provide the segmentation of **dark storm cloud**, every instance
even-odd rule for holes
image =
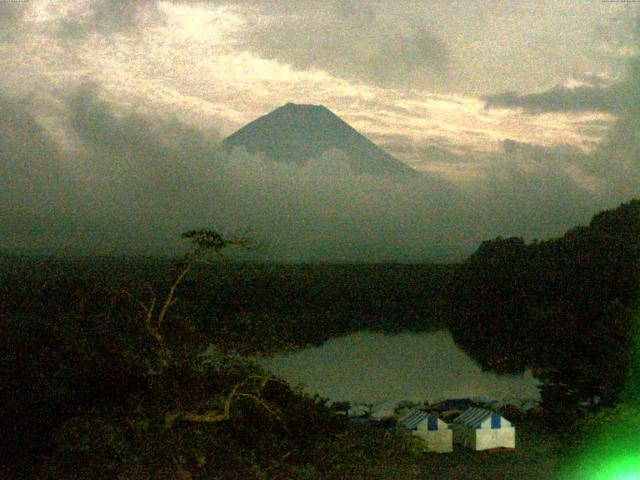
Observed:
[[[95,223],[114,226],[110,232],[111,242],[102,242],[101,247],[133,248],[161,248],[169,243],[172,235],[207,217],[205,213],[213,207],[208,201],[215,192],[215,185],[209,183],[203,192],[204,182],[215,170],[215,160],[218,148],[215,139],[205,139],[196,131],[177,122],[146,118],[133,113],[118,116],[107,103],[98,100],[96,87],[89,84],[68,98],[70,126],[84,145],[83,153],[77,155],[75,161],[82,166],[85,177],[82,196],[91,206]],[[203,216],[199,218],[200,212],[191,202],[201,207]],[[205,166],[205,161],[212,161],[212,165]],[[134,235],[138,240],[131,240]]]
[[[25,101],[19,102],[6,96],[0,97],[0,195],[3,244],[22,252],[91,252],[114,253],[162,251],[181,228],[193,225],[197,212],[186,208],[182,201],[197,201],[205,211],[211,206],[199,201],[198,188],[203,179],[197,160],[210,156],[217,147],[199,136],[196,132],[173,122],[148,121],[137,115],[116,116],[108,105],[97,100],[95,87],[88,86],[71,95],[68,100],[69,126],[85,148],[80,152],[61,148],[47,135],[31,113],[37,106]],[[191,218],[180,218],[186,213],[192,214]]]
[[[627,199],[640,196],[640,56],[636,55],[628,64],[627,79],[616,87],[621,91],[620,95],[625,101],[624,106],[617,112],[618,118],[611,128],[604,140],[590,158],[589,171],[596,175],[610,179],[608,195],[611,199],[623,198]]]
[[[587,171],[594,175],[608,179],[608,188],[606,194],[610,204],[622,199],[640,198],[640,117],[636,114],[630,114],[622,117],[614,124],[605,140],[590,158]]]
[[[72,228],[77,204],[75,201],[73,176],[65,169],[62,153],[59,148],[46,134],[31,114],[31,106],[28,101],[19,101],[0,94],[0,206],[0,215],[3,232],[4,242],[26,250],[47,238],[52,231],[65,232]]]
[[[558,175],[552,170],[529,172],[518,170],[506,170],[499,177],[491,178],[489,188],[495,195],[487,195],[481,207],[486,216],[483,220],[487,231],[491,233],[485,239],[494,238],[498,235],[523,237],[527,240],[557,238],[573,226],[587,224],[591,216],[608,205],[604,202],[600,202],[585,191],[575,187],[569,175]]]
[[[451,60],[447,46],[426,24],[409,22],[399,25],[389,23],[370,6],[351,2],[332,1],[328,2],[302,2],[285,9],[276,7],[275,11],[263,2],[256,2],[260,15],[252,17],[245,35],[250,49],[263,57],[277,60],[303,70],[316,68],[344,78],[355,79],[383,86],[424,87],[442,83],[449,73]]]
[[[541,232],[555,232],[551,235],[559,235],[570,225],[587,222],[590,216],[605,206],[597,193],[581,185],[572,173],[571,167],[581,168],[587,157],[583,154],[570,146],[543,147],[507,140],[503,144],[503,154],[494,155],[486,168],[487,175],[486,196],[481,206],[487,215],[484,221],[493,226],[493,230],[501,230],[507,235],[524,236],[530,238],[548,238],[549,235]]]
[[[483,97],[486,103],[487,108],[504,107],[508,108],[517,107],[533,113],[548,112],[583,112],[587,111],[615,113],[625,111],[629,106],[629,100],[638,102],[636,96],[621,84],[612,87],[590,86],[582,86],[574,88],[557,87],[541,93],[520,95],[514,92],[507,92]]]

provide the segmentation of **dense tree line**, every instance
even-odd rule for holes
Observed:
[[[453,269],[451,265],[354,264],[277,264],[223,262],[195,264],[177,291],[177,302],[172,307],[173,317],[189,317],[203,336],[214,335],[229,347],[250,354],[275,351],[320,343],[332,337],[364,329],[391,332],[406,330],[434,330],[443,326],[437,312],[442,303],[442,287]],[[107,311],[125,313],[137,304],[127,305],[125,292],[135,296],[144,295],[148,284],[162,285],[171,267],[170,259],[117,257],[0,257],[0,292],[3,296],[0,311],[7,318],[77,316],[80,308],[89,309],[92,315]]]
[[[516,373],[530,367],[543,383],[541,394],[549,410],[566,411],[585,404],[602,406],[612,404],[617,400],[626,379],[634,333],[633,314],[640,290],[640,200],[633,200],[614,209],[601,212],[594,216],[589,225],[573,228],[561,238],[526,244],[522,238],[500,238],[483,242],[476,252],[456,270],[447,288],[448,305],[446,319],[455,340],[486,369],[504,373]]]

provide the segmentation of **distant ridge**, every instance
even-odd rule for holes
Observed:
[[[367,173],[375,175],[412,176],[416,174],[415,170],[390,155],[357,131],[324,106],[288,103],[249,123],[225,139],[223,143],[227,151],[243,146],[251,153],[262,153],[271,160],[284,162],[305,163],[311,158],[317,158],[327,151],[339,148],[346,155],[353,170],[358,173]]]

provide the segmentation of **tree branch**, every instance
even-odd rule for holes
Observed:
[[[172,304],[176,289],[190,270],[193,264],[191,261],[183,269],[175,280],[171,286],[158,317],[156,324],[158,329],[160,328],[163,321],[169,308]]]
[[[165,426],[170,427],[176,420],[201,423],[215,423],[227,420],[231,418],[231,407],[236,399],[242,397],[251,399],[270,413],[273,417],[282,423],[282,418],[276,409],[270,405],[262,398],[259,395],[268,382],[272,381],[286,385],[286,383],[274,377],[258,375],[251,375],[235,385],[223,401],[223,410],[210,410],[200,413],[194,411],[180,412],[170,412],[165,415]],[[239,390],[245,386],[248,380],[258,379],[262,380],[257,392],[258,394],[242,392]]]

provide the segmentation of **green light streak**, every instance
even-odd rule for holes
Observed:
[[[640,480],[640,334],[640,313],[635,317],[635,344],[633,356],[631,360],[629,377],[625,386],[625,392],[622,403],[608,416],[601,419],[601,429],[599,433],[595,433],[592,442],[584,447],[571,465],[560,478],[564,480]]]
[[[582,469],[573,477],[577,479],[580,478],[586,480],[623,480],[640,479],[640,449],[635,456],[614,457],[598,466],[594,466],[588,469]]]

